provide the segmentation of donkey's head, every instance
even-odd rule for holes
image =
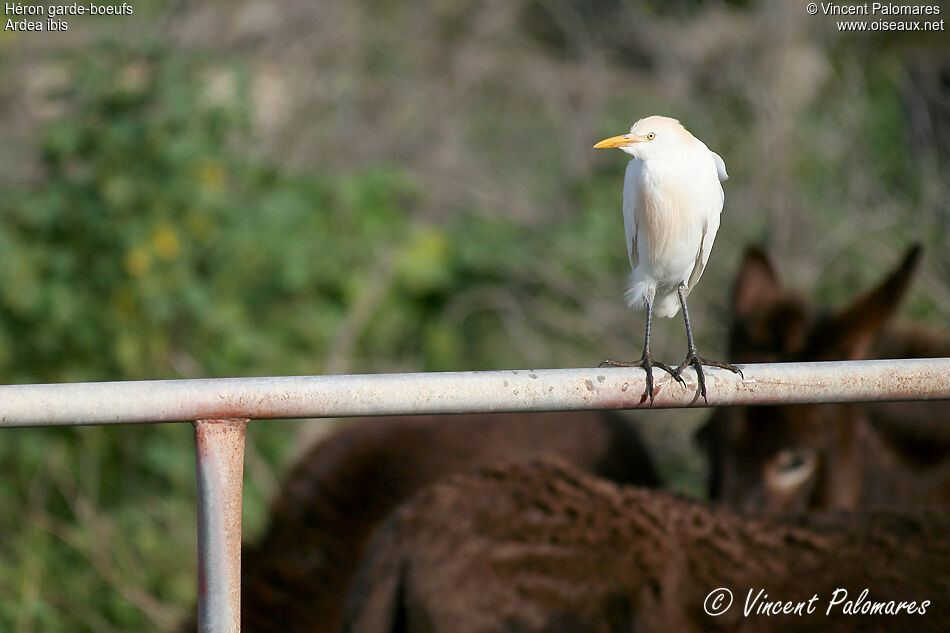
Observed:
[[[710,457],[710,497],[748,510],[788,511],[809,508],[849,508],[860,504],[863,465],[861,449],[867,432],[862,405],[838,404],[720,408],[700,431],[698,438]],[[823,312],[805,297],[782,287],[775,270],[761,250],[749,248],[736,279],[733,298],[733,318],[730,336],[730,361],[743,363],[873,359],[873,347],[902,300],[920,258],[921,249],[916,245],[909,251],[900,265],[873,289],[836,312]]]

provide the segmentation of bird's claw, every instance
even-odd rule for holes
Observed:
[[[665,371],[675,380],[685,386],[685,381],[674,369],[663,363],[654,361],[651,354],[645,352],[639,361],[632,362],[616,361],[608,359],[602,362],[598,367],[610,366],[613,367],[639,367],[645,370],[646,375],[645,379],[646,385],[645,396],[649,397],[651,405],[654,401],[655,396],[652,367],[657,367]]]
[[[676,376],[685,387],[685,382],[681,379],[681,374],[684,369],[689,366],[693,367],[697,376],[697,390],[690,404],[694,404],[701,394],[707,405],[708,401],[704,373],[702,369],[703,365],[716,367],[728,370],[738,374],[744,379],[743,372],[737,367],[728,363],[706,359],[700,356],[695,352],[689,352],[682,364],[674,369]]]

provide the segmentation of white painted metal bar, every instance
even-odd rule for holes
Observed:
[[[656,398],[652,404],[644,397],[644,371],[638,368],[583,368],[569,369],[214,379],[0,386],[0,427],[176,422],[206,419],[256,419],[596,409],[661,408],[707,405],[702,399],[694,400],[695,376],[691,368],[684,371],[687,387],[675,383],[663,372],[655,370]],[[950,399],[950,358],[741,365],[744,377],[717,368],[705,368],[709,406],[905,400]]]
[[[195,422],[195,436],[198,524],[198,632],[203,633],[239,633],[241,601],[241,546],[243,471],[247,419],[239,420],[200,420]]]

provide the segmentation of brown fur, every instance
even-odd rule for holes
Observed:
[[[918,633],[950,631],[950,512],[830,514],[756,520],[656,491],[614,485],[555,462],[494,467],[477,476],[460,476],[428,488],[398,510],[375,535],[345,604],[344,630],[348,633],[464,633],[503,632],[640,633],[844,631],[914,631]],[[871,601],[931,601],[924,614],[843,616],[839,605],[830,616],[824,613],[835,589],[846,588],[852,601],[866,587]],[[764,589],[771,600],[806,601],[817,593],[814,615],[742,615],[748,590]],[[720,586],[732,590],[736,599],[728,613],[717,618],[704,615],[705,596]]]
[[[739,407],[718,410],[698,435],[710,458],[710,497],[743,509],[783,511],[810,508],[838,509],[879,506],[901,507],[950,503],[950,401],[932,402],[810,405],[771,407]],[[733,301],[733,322],[730,339],[730,361],[740,363],[950,356],[950,336],[908,324],[889,324],[908,287],[920,257],[920,248],[911,249],[896,270],[878,286],[835,314],[822,314],[806,299],[783,288],[765,254],[750,248],[737,278]]]
[[[558,456],[576,467],[616,481],[655,486],[660,481],[638,434],[623,417],[607,412],[397,417],[354,422],[315,445],[292,469],[273,504],[269,528],[258,545],[245,548],[242,555],[242,630],[246,633],[267,631],[325,633],[339,630],[341,602],[371,531],[386,514],[421,488],[451,474],[472,471],[495,462],[530,459],[546,455]],[[192,621],[185,630],[196,630]]]

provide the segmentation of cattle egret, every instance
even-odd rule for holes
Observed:
[[[629,133],[599,141],[593,148],[618,148],[633,156],[626,168],[623,192],[623,215],[627,251],[632,270],[625,295],[630,308],[646,310],[646,331],[642,358],[632,363],[606,360],[602,365],[641,367],[646,371],[646,395],[654,401],[653,366],[659,367],[685,386],[681,373],[687,365],[695,368],[698,384],[695,399],[702,395],[706,400],[706,388],[702,365],[721,367],[740,374],[740,370],[731,364],[708,360],[698,355],[692,334],[686,298],[702,275],[716,236],[724,201],[724,193],[720,182],[728,178],[723,159],[685,129],[676,119],[660,116],[650,116],[635,122]],[[650,350],[651,321],[653,312],[672,319],[682,306],[688,345],[687,355],[682,364],[675,368],[653,360]]]

